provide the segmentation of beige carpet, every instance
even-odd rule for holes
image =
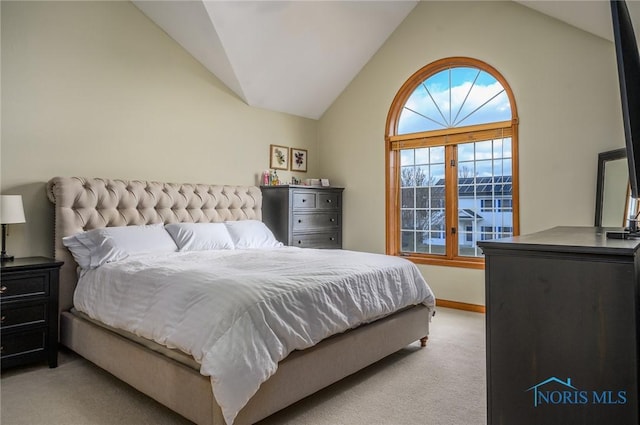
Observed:
[[[486,424],[485,350],[484,315],[443,308],[439,308],[434,318],[428,345],[423,349],[416,343],[364,370],[262,421],[259,425],[342,425],[481,425]],[[43,365],[11,369],[3,372],[1,378],[0,421],[2,425],[34,425],[189,424],[189,422],[76,355],[67,351],[61,351],[59,368],[50,369]]]

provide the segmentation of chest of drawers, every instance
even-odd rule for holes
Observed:
[[[342,196],[343,188],[331,187],[315,187],[288,185],[284,186],[262,186],[263,204],[262,211],[263,221],[272,231],[277,239],[287,245],[309,248],[329,248],[338,249],[342,248]]]
[[[611,424],[638,425],[640,421],[639,392],[640,348],[640,240],[607,239],[603,228],[587,227],[557,227],[537,233],[478,243],[485,255],[486,309],[487,425],[538,425],[542,424],[575,425],[596,425]]]
[[[3,369],[9,367],[40,361],[47,361],[50,367],[57,367],[58,301],[58,288],[59,268],[63,263],[52,259],[41,257],[30,257],[26,258],[17,258],[13,261],[1,263],[0,288],[0,364]]]

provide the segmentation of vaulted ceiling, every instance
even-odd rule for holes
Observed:
[[[183,0],[133,0],[135,5],[249,105],[314,119],[318,119],[346,87],[416,5],[418,1],[396,0],[352,1],[257,1]],[[610,9],[609,1],[554,1],[520,0],[519,3],[603,38],[612,40]],[[628,0],[629,10],[640,28],[640,1]]]

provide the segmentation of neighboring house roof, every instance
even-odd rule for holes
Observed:
[[[475,195],[479,197],[489,196],[510,196],[512,193],[512,176],[495,176],[493,177],[483,177],[461,178],[458,179],[459,191],[459,196],[470,196]]]
[[[485,218],[481,216],[471,209],[462,209],[460,210],[459,211],[459,219],[463,220],[465,219],[470,220],[479,219],[481,220]]]

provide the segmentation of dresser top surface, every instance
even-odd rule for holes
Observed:
[[[478,246],[484,249],[513,249],[537,251],[566,252],[623,255],[634,255],[640,246],[640,239],[611,239],[606,237],[606,231],[620,231],[620,228],[584,227],[561,226],[534,233],[508,238],[478,242]]]

